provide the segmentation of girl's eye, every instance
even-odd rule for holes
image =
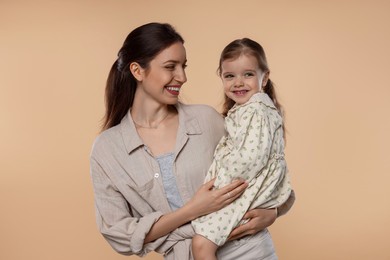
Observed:
[[[254,73],[250,72],[248,72],[243,75],[246,77],[250,77],[254,76]]]
[[[233,78],[235,76],[232,74],[227,74],[225,75],[224,76],[225,79]]]
[[[186,69],[188,65],[187,64],[183,64],[182,68],[185,69]]]

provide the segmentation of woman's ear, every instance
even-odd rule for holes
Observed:
[[[136,62],[132,62],[129,67],[130,71],[137,81],[142,81],[143,77],[143,72],[142,74],[143,70],[142,67],[137,63]]]
[[[262,82],[262,87],[265,87],[266,86],[269,79],[269,74],[271,73],[267,72],[266,72],[263,77]]]

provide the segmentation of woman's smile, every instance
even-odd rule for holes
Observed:
[[[165,88],[169,93],[173,95],[178,96],[181,88],[181,85],[167,85],[169,86],[165,86]]]

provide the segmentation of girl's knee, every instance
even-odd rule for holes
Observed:
[[[215,256],[218,246],[211,241],[204,237],[200,235],[195,235],[192,240],[192,251],[194,256],[196,260],[200,259],[205,260],[212,259],[216,259],[216,256]]]

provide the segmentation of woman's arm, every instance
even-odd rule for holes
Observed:
[[[166,239],[158,240],[184,224],[197,217],[219,209],[225,206],[241,195],[247,186],[247,183],[241,180],[234,182],[222,189],[216,190],[212,190],[214,179],[201,186],[193,198],[179,210],[165,215],[161,212],[156,212],[137,218],[132,215],[128,202],[111,181],[101,165],[95,158],[91,157],[91,175],[94,188],[95,199],[96,217],[97,222],[100,232],[113,248],[116,252],[126,255],[130,255],[135,254],[141,256],[160,247]],[[232,197],[229,198],[228,191]]]
[[[97,224],[100,232],[103,236],[116,252],[125,255],[135,255],[142,256],[158,247],[164,241],[159,241],[152,245],[151,243],[146,249],[143,243],[145,235],[156,221],[161,217],[162,212],[155,212],[146,215],[140,218],[135,218],[132,214],[128,203],[124,197],[110,179],[103,168],[97,160],[92,157],[90,161],[91,165],[91,174],[94,191],[94,195]]]
[[[144,244],[148,243],[171,232],[186,223],[196,218],[218,210],[229,204],[239,197],[243,193],[247,186],[247,183],[242,180],[237,180],[222,188],[217,190],[212,190],[215,179],[212,180],[202,185],[191,200],[181,208],[171,213],[161,216],[154,224],[146,236],[144,242]]]
[[[281,216],[287,213],[291,208],[295,201],[295,194],[293,190],[292,190],[290,195],[287,201],[276,209],[253,209],[249,211],[244,215],[243,219],[248,219],[248,222],[242,225],[237,227],[233,230],[229,236],[229,240],[233,240],[241,238],[247,235],[252,235],[257,233],[268,227],[274,223],[277,217]]]

